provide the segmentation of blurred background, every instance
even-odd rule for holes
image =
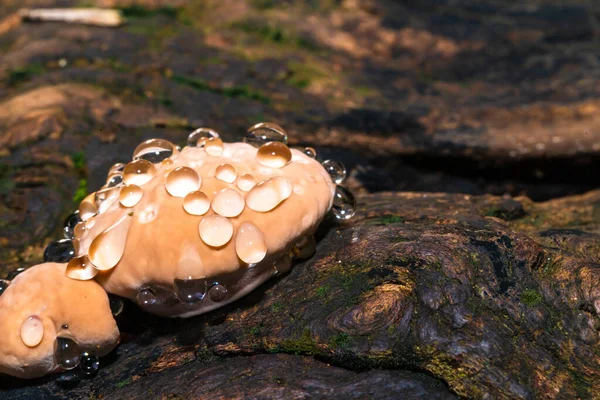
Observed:
[[[314,146],[322,160],[331,157],[344,162],[349,170],[348,187],[358,195],[385,190],[526,196],[538,201],[584,192],[600,186],[597,175],[600,167],[600,2],[571,0],[504,1],[450,0],[262,0],[170,1],[66,0],[62,1],[0,0],[0,263],[3,273],[17,266],[39,263],[44,246],[54,237],[60,237],[63,220],[87,192],[103,186],[107,170],[115,162],[128,162],[137,143],[156,136],[184,146],[189,132],[202,125],[217,130],[228,141],[239,140],[249,125],[266,120],[278,123],[288,131],[291,146]],[[70,14],[36,13],[36,9],[61,7],[91,10],[84,23],[44,22],[38,19],[66,19]],[[121,16],[98,20],[93,7],[117,10]]]

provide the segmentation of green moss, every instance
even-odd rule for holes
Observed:
[[[244,20],[232,23],[232,28],[240,30],[246,33],[254,35],[259,37],[266,41],[280,45],[291,46],[313,51],[317,49],[315,44],[305,38],[298,36],[290,31],[268,21],[250,20]]]
[[[328,292],[329,294],[330,289],[329,285],[325,285],[318,288],[317,288],[316,292],[317,296],[324,299],[328,297]]]
[[[14,86],[31,79],[35,75],[43,73],[45,71],[45,67],[43,65],[35,63],[22,68],[18,68],[10,71],[7,80],[8,86]]]
[[[75,169],[79,172],[83,172],[85,168],[86,162],[85,153],[83,152],[76,152],[71,155],[71,159],[74,165]]]
[[[251,6],[259,10],[264,10],[271,9],[275,7],[275,1],[273,0],[251,0],[250,3]]]
[[[329,343],[330,347],[335,348],[345,348],[348,346],[350,339],[349,335],[345,333],[340,333],[333,337],[332,337]]]
[[[122,388],[128,385],[129,385],[133,382],[131,377],[127,378],[127,379],[117,382],[115,386],[118,388]]]
[[[210,86],[208,82],[199,78],[185,76],[183,75],[173,74],[170,79],[174,82],[202,91],[207,91],[234,98],[244,98],[259,101],[265,104],[270,104],[270,99],[261,92],[244,85],[245,86],[236,86],[225,88],[217,88]]]
[[[311,355],[318,354],[320,351],[315,340],[312,337],[309,329],[305,329],[300,337],[296,339],[287,339],[282,341],[277,350],[280,352],[290,353],[298,355],[300,354],[305,355]]]
[[[282,303],[278,303],[278,302],[271,305],[271,310],[274,312],[278,312],[282,310],[284,306]]]
[[[397,215],[387,215],[389,216],[384,216],[378,219],[377,221],[382,224],[386,225],[389,224],[402,223],[405,221],[404,217]]]
[[[329,74],[317,68],[312,64],[304,62],[303,63],[295,61],[288,63],[288,67],[289,73],[285,80],[286,83],[297,88],[303,89],[311,85],[315,81],[328,77]]]
[[[82,177],[79,181],[78,187],[74,195],[73,196],[72,200],[74,204],[78,204],[86,197],[88,192],[87,183],[87,179],[83,178]]]
[[[575,370],[569,369],[568,371],[573,381],[574,388],[577,394],[577,398],[581,399],[585,399],[590,398],[590,382],[586,378],[581,372]]]
[[[543,299],[542,295],[540,293],[533,289],[525,289],[521,295],[521,301],[528,306],[536,306],[542,303]]]

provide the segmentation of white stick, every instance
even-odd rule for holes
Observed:
[[[26,21],[36,21],[45,22],[47,21],[73,23],[99,26],[106,27],[116,27],[122,25],[125,21],[118,10],[111,9],[89,8],[70,8],[60,9],[25,9],[20,11],[21,18]]]

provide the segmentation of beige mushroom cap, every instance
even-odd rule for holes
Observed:
[[[94,277],[108,292],[135,300],[140,289],[150,287],[163,299],[145,311],[168,316],[189,316],[208,311],[241,297],[273,275],[273,263],[280,257],[287,254],[294,243],[303,236],[312,234],[331,206],[336,186],[320,163],[293,148],[290,152],[285,145],[276,146],[261,163],[260,150],[246,143],[221,144],[218,140],[208,148],[187,147],[167,160],[150,167],[151,180],[133,179],[144,192],[140,199],[136,189],[136,198],[119,202],[119,187],[104,195],[107,199],[100,207],[100,213],[89,219],[79,239],[78,255],[89,255],[101,271]],[[216,282],[224,284],[228,292],[227,299],[214,302],[207,298],[196,304],[183,304],[172,296],[174,280],[183,275],[206,280],[208,286]],[[200,191],[207,196],[196,196],[196,204],[184,196],[191,191]],[[283,157],[291,157],[290,163],[282,163],[273,152],[283,152]],[[105,231],[102,246],[92,243]],[[261,258],[265,249],[267,254],[263,260],[251,265],[247,263]],[[201,215],[192,215],[189,210],[200,210]],[[184,207],[188,199],[194,207]],[[245,229],[238,229],[246,222]],[[211,204],[207,208],[206,197]],[[246,236],[240,238],[242,230]]]
[[[118,344],[119,332],[115,321],[112,316],[107,295],[100,285],[93,281],[79,282],[65,276],[66,264],[46,263],[33,267],[18,275],[0,297],[0,373],[25,378],[39,377],[58,369],[54,356],[54,344],[57,334],[63,325],[67,325],[70,332],[76,339],[82,351],[90,351],[99,356],[105,355]],[[22,332],[23,323],[31,317],[38,317],[41,324],[36,325],[33,333],[23,337]]]

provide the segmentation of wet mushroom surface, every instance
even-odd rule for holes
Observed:
[[[271,142],[278,129],[268,128],[243,141],[248,127],[267,120],[285,128],[289,153],[317,159],[336,185],[341,178],[344,188],[333,193],[331,212],[313,233],[274,265],[280,273],[239,299],[206,313],[181,320],[144,313],[164,300],[166,305],[215,299],[222,302],[236,291],[225,282],[188,279],[185,260],[196,258],[189,246],[183,246],[179,286],[143,285],[121,292],[127,298],[110,296],[102,314],[113,315],[121,335],[119,347],[102,357],[80,348],[76,368],[28,380],[1,376],[0,398],[241,398],[291,398],[341,396],[347,398],[592,398],[599,392],[597,268],[600,262],[600,195],[597,172],[600,161],[598,118],[598,5],[591,2],[542,0],[529,4],[491,0],[479,5],[464,1],[235,1],[61,1],[61,7],[99,6],[119,8],[128,23],[114,29],[75,24],[22,22],[17,13],[23,7],[48,7],[48,1],[0,1],[0,296],[8,295],[28,267],[46,262],[70,263],[68,282],[91,284],[119,269],[117,256],[89,243],[72,244],[74,239],[118,228],[140,214],[152,220],[152,210],[135,209],[152,202],[149,175],[191,166],[161,163],[188,146],[201,147],[208,157],[221,157],[229,143],[240,142],[255,149],[254,140]],[[224,241],[246,265],[262,257],[265,247],[246,245],[275,237],[268,230],[285,230],[285,216],[264,226],[227,223],[249,212],[287,204],[263,204],[256,177],[230,160],[214,165],[213,179],[224,189],[217,202],[188,169],[178,169],[160,195],[177,201],[177,213],[195,218],[195,238],[200,242],[200,220],[210,217],[205,238],[215,246]],[[34,315],[47,322],[44,315],[30,313],[10,321],[11,331],[23,346],[46,345]],[[86,226],[97,212],[112,213],[110,206],[134,209],[106,226]],[[263,150],[265,168],[277,168],[288,156],[275,144]],[[268,198],[277,203],[287,192],[287,186],[276,184]],[[153,233],[159,249],[174,231]]]

